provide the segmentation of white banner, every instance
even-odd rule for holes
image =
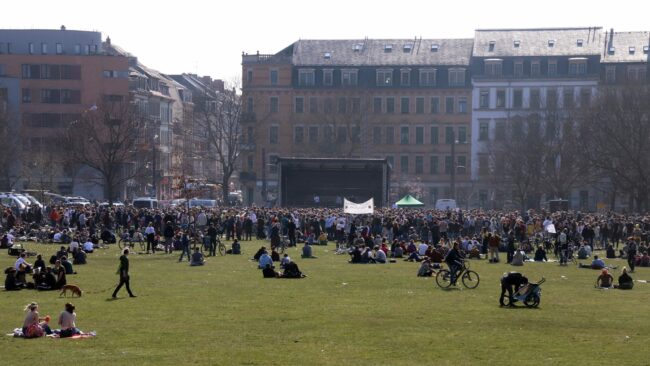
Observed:
[[[362,203],[355,203],[344,199],[344,213],[353,214],[372,214],[374,211],[374,199],[372,198],[367,201]]]
[[[556,234],[556,229],[554,225],[555,224],[550,224],[545,227],[545,231],[552,234]]]

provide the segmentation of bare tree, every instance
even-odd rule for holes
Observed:
[[[650,209],[650,102],[650,88],[646,85],[630,85],[608,88],[601,90],[599,100],[590,108],[584,109],[579,120],[578,129],[581,137],[579,146],[587,162],[604,173],[616,187],[617,191],[628,192],[638,212]]]
[[[98,184],[103,187],[105,199],[112,203],[117,198],[118,190],[128,180],[136,177],[140,173],[133,168],[138,154],[136,143],[139,136],[140,118],[135,110],[129,103],[117,102],[106,102],[83,113],[80,119],[69,123],[61,137],[66,149],[64,158],[69,164],[74,164],[78,167],[86,166],[98,173],[100,177]]]
[[[241,97],[236,92],[236,88],[235,87],[222,93],[218,93],[214,102],[207,105],[200,112],[195,114],[207,134],[207,138],[210,150],[209,153],[214,154],[220,166],[222,174],[221,178],[222,196],[224,204],[228,202],[229,192],[229,182],[232,175],[236,169],[242,141],[242,129],[241,125],[242,109]]]

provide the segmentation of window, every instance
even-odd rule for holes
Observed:
[[[277,96],[273,96],[275,97],[270,97],[269,108],[270,113],[278,113],[279,109],[279,101]]]
[[[296,97],[294,101],[294,109],[295,113],[303,113],[304,111],[304,98],[302,97]]]
[[[489,133],[489,122],[485,121],[480,121],[479,124],[479,136],[478,140],[481,141],[487,141],[489,137],[488,135]]]
[[[400,143],[403,145],[408,145],[409,143],[409,127],[407,126],[402,126],[400,129]]]
[[[384,47],[384,51],[385,53],[389,53],[392,52],[393,45],[391,44],[385,44]]]
[[[514,66],[514,76],[517,77],[522,77],[523,75],[523,61],[515,61]]]
[[[380,114],[382,111],[382,98],[380,97],[374,97],[373,100],[373,112],[376,114]]]
[[[277,174],[278,172],[278,167],[277,162],[278,156],[276,155],[269,155],[268,161],[270,162],[269,165],[269,173],[273,174]]]
[[[574,94],[574,89],[572,88],[566,88],[564,89],[563,90],[563,108],[567,109],[572,108],[574,107],[574,103],[575,99]]]
[[[458,140],[457,138],[458,143],[466,143],[467,141],[467,127],[463,126],[459,126],[461,127],[458,127]]]
[[[391,114],[395,112],[395,99],[392,97],[387,97],[386,100],[386,113],[390,113]]]
[[[545,138],[550,140],[554,138],[556,134],[556,125],[554,120],[550,119],[547,119],[545,123]]]
[[[46,55],[48,54],[48,50],[47,43],[41,43],[41,54]]]
[[[535,77],[539,77],[541,74],[541,68],[540,61],[532,61],[531,64],[531,76]]]
[[[430,144],[435,145],[439,143],[439,130],[438,126],[431,126],[430,129]]]
[[[323,133],[324,135],[324,142],[328,144],[331,144],[333,141],[333,134],[334,134],[333,130],[333,126],[329,125],[325,126],[324,127]]]
[[[6,76],[5,75],[5,66],[4,64],[0,64],[0,77]],[[0,93],[0,101],[5,100],[1,98],[4,97],[6,98],[6,89],[3,95],[3,93]],[[0,89],[1,92],[4,89]]]
[[[479,156],[479,175],[481,176],[485,176],[489,174],[489,163],[488,156],[483,154],[482,154],[480,155]]]
[[[513,92],[513,108],[522,108],[523,106],[523,90],[521,89],[515,89]]]
[[[394,169],[395,165],[394,160],[394,156],[390,155],[386,156],[386,158],[388,165],[392,168],[390,169]]]
[[[254,142],[254,131],[253,127],[247,127],[247,134],[246,132],[247,138],[247,143],[249,144],[253,144]]]
[[[540,89],[530,89],[529,106],[530,109],[539,109],[540,107]]]
[[[403,174],[408,174],[409,172],[409,159],[408,155],[402,155],[400,158],[400,172]]]
[[[302,144],[304,140],[304,127],[300,126],[295,126],[294,129],[294,143],[298,144]]]
[[[498,77],[502,75],[502,64],[503,60],[499,59],[489,59],[484,61],[485,71],[485,75],[488,76]]]
[[[586,107],[590,106],[591,102],[591,90],[588,88],[582,88],[580,91],[580,106],[582,107]]]
[[[0,54],[6,53],[5,52],[5,44],[4,42],[0,42]]]
[[[333,103],[334,103],[332,98],[326,98],[324,101],[324,112],[325,114],[329,114],[333,113],[333,109],[334,107]]]
[[[402,97],[401,100],[401,114],[408,114],[410,113],[409,109],[410,103],[410,101],[408,97]]]
[[[423,114],[424,112],[424,98],[422,97],[416,97],[416,114]]]
[[[432,97],[430,103],[430,113],[433,114],[438,114],[440,110],[440,98],[438,97]]]
[[[278,70],[276,69],[271,69],[269,73],[270,85],[274,86],[277,85],[278,81]]]
[[[62,43],[56,43],[56,54],[63,54],[63,47]]]
[[[269,143],[272,144],[278,144],[278,126],[270,126],[269,133]]]
[[[35,52],[35,47],[33,43],[28,43],[28,50],[29,54],[34,54]]]
[[[253,71],[254,70],[251,69],[247,70],[247,82],[248,84],[252,84],[253,80]]]
[[[61,103],[61,90],[57,89],[41,89],[41,103],[57,104]]]
[[[386,127],[386,134],[385,138],[386,144],[390,144],[388,145],[394,144],[394,133],[395,135],[394,127],[390,126],[388,127]]]
[[[84,45],[83,52],[84,55],[89,55],[90,53],[90,45]]]
[[[341,97],[339,98],[338,99],[338,107],[337,109],[339,114],[343,114],[347,113],[347,100],[345,97]]]
[[[376,85],[380,87],[387,86],[392,86],[392,73],[393,73],[392,69],[378,69],[376,73],[377,73]]]
[[[338,126],[337,133],[337,143],[342,144],[344,144],[347,140],[347,127],[345,126]]]
[[[412,51],[413,47],[413,43],[407,43],[403,45],[403,52],[406,53],[410,53]]]
[[[505,121],[501,120],[495,122],[495,141],[504,141],[506,136],[506,128]]]
[[[300,69],[299,72],[299,86],[313,86],[315,85],[315,81],[314,70],[312,69]]]
[[[247,107],[247,112],[249,113],[253,113],[254,111],[254,107],[253,98],[251,97],[247,97],[247,101],[246,105]]]
[[[79,90],[74,90],[62,89],[60,93],[61,101],[62,104],[80,104],[81,102],[81,95]]]
[[[548,90],[547,88],[546,101],[546,107],[549,108],[556,108],[558,100],[557,91],[556,89],[549,88]]]
[[[646,80],[646,66],[628,66],[627,69],[627,80],[631,82],[635,82],[644,81]]]
[[[26,89],[22,89],[22,103],[31,103],[32,98],[31,97],[31,91],[32,90],[24,88]]]
[[[514,40],[513,45],[514,48],[519,48],[520,46],[520,42],[521,44],[520,40]]]
[[[423,157],[421,156],[415,156],[415,174],[423,174]]]
[[[76,55],[80,55],[81,53],[81,45],[79,44],[75,44],[74,48],[74,52]],[[253,71],[249,70],[250,78],[248,79],[252,79],[252,72]],[[250,83],[250,80],[249,81]]]
[[[577,39],[576,43],[577,47],[582,47],[583,45],[583,39]]]
[[[616,67],[614,66],[607,66],[606,69],[606,73],[605,78],[607,83],[615,83],[616,81]]]
[[[448,114],[453,114],[454,112],[454,97],[449,96],[445,98],[445,113]]]
[[[354,143],[360,143],[361,141],[361,135],[360,126],[356,125],[354,126],[352,126],[350,130],[351,138],[351,142]]]
[[[453,159],[452,161],[452,156],[448,155],[446,157],[445,155],[445,160],[444,173],[449,175],[452,174],[452,170],[454,166]]]
[[[431,52],[438,52],[439,49],[439,45],[437,44],[431,44]]]
[[[254,160],[254,156],[252,154],[247,156],[247,169],[248,171],[252,171],[253,170]]]
[[[479,108],[484,109],[490,108],[489,107],[489,90],[485,89],[481,89],[479,92]]]
[[[351,103],[352,113],[356,113],[356,114],[360,113],[360,105],[361,101],[359,97],[355,97],[351,98]]]
[[[453,144],[455,139],[453,127],[449,126],[448,126],[446,127],[445,128],[445,144]]]
[[[344,69],[341,73],[341,82],[343,86],[357,86],[358,82],[358,70],[354,69]]]
[[[549,41],[548,39],[548,47],[554,47],[555,44],[555,40],[554,39],[550,39]]]
[[[439,174],[439,157],[437,156],[431,156],[430,159],[430,174]]]
[[[323,72],[323,85],[326,86],[332,86],[333,84],[333,70],[331,69],[324,69]]]
[[[436,69],[420,69],[419,72],[419,85],[422,86],[435,86],[436,84]]]
[[[495,41],[490,41],[488,45],[488,52],[494,52],[495,46]]]
[[[424,127],[420,126],[416,126],[415,129],[415,142],[417,145],[421,145],[424,144]]]
[[[461,87],[465,85],[465,69],[463,68],[452,68],[454,69],[449,69],[449,86],[461,86]]]
[[[503,89],[498,89],[496,92],[496,108],[505,108],[506,106],[506,91]]]
[[[409,86],[410,84],[410,69],[402,69],[400,73],[400,78],[401,86]]]
[[[314,144],[318,142],[318,126],[310,126],[308,130],[309,140],[309,142],[310,144]]]
[[[458,113],[461,114],[466,114],[467,112],[467,98],[465,97],[459,97],[458,100]]]
[[[553,77],[557,76],[557,61],[555,60],[549,60],[548,65],[548,72],[547,72],[549,77]]]
[[[309,97],[309,112],[313,114],[317,113],[318,111],[318,102],[317,97]]]
[[[12,44],[11,42],[7,42],[6,47],[6,53],[8,54],[12,54],[13,52],[12,48]]]
[[[373,144],[376,145],[380,145],[381,143],[381,127],[376,126],[374,127],[373,128]]]
[[[573,58],[569,59],[569,75],[577,76],[578,75],[584,75],[586,74],[587,66],[587,62],[586,58]]]

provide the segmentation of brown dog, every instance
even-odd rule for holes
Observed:
[[[71,297],[74,297],[75,293],[78,297],[82,297],[82,290],[76,285],[71,284],[67,284],[62,287],[62,292],[61,290],[60,296],[63,296],[67,297],[67,293],[69,290],[72,294]]]

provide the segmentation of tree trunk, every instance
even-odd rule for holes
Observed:
[[[224,172],[222,180],[222,194],[223,204],[227,206],[231,206],[229,199],[229,186],[228,184],[232,173],[226,173]]]

